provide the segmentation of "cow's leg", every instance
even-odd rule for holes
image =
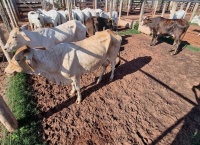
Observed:
[[[78,75],[79,76],[76,76],[72,79],[74,84],[75,89],[77,92],[77,98],[76,103],[79,104],[81,102],[82,98],[80,88],[80,78],[82,78]]]
[[[180,39],[177,39],[176,42],[177,42],[175,46],[176,46],[176,47],[173,54],[172,55],[178,54],[177,53],[179,49],[180,41]]]
[[[31,30],[34,31],[33,28],[33,24],[31,22],[30,24]]]
[[[157,38],[157,34],[154,30],[153,32],[152,41],[151,40],[150,46],[154,46]]]
[[[102,65],[102,69],[99,77],[97,81],[97,84],[99,84],[102,79],[103,74],[104,74],[106,69],[109,64],[109,60],[106,60]]]
[[[76,91],[74,82],[71,83],[72,89],[73,90],[71,90],[69,95],[72,96],[74,95]]]
[[[116,62],[117,61],[113,60],[111,62],[112,70],[111,75],[109,81],[112,81],[114,77],[114,74]]]

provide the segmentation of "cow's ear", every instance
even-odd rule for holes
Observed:
[[[21,47],[16,51],[14,58],[16,61],[20,61],[24,58],[24,54],[28,52],[29,51],[29,47],[25,45]]]
[[[31,41],[29,37],[22,31],[20,32],[22,36],[23,36],[26,41]]]

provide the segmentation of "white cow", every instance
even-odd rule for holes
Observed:
[[[36,29],[36,28],[40,28],[44,27],[45,23],[44,25],[44,16],[43,15],[38,13],[34,11],[30,11],[29,13],[28,11],[28,18],[31,28],[32,31]]]
[[[115,23],[116,26],[118,22],[118,12],[116,11],[112,11],[112,18]],[[108,19],[110,15],[110,12],[106,12],[102,11],[100,14],[100,18],[101,17]]]
[[[172,10],[170,10],[170,18],[177,19],[184,19],[186,14],[187,13],[183,10],[179,10],[175,12],[173,18],[172,15]]]
[[[26,46],[21,47],[16,53],[9,64],[4,71],[9,75],[11,75],[15,72],[24,72],[30,74],[38,74],[43,76],[59,84],[64,84],[66,85],[70,83],[72,84],[72,89],[69,95],[74,95],[77,90],[77,104],[79,104],[82,99],[80,89],[80,82],[81,76],[85,73],[95,70],[102,66],[102,72],[101,72],[97,83],[101,82],[102,76],[105,72],[106,68],[111,61],[112,69],[110,79],[111,82],[113,80],[115,67],[116,62],[115,61],[117,56],[120,48],[122,37],[114,33],[110,30],[105,30],[107,31],[97,32],[95,35],[78,42],[72,43],[63,43],[56,45],[53,49],[49,50],[44,50],[44,48],[37,49],[33,49]]]
[[[38,11],[44,15],[44,19],[45,25],[49,24],[53,24],[54,28],[55,27],[60,24],[61,24],[60,19],[60,14],[55,10],[49,10],[49,11],[38,9]]]
[[[198,16],[197,14],[196,17],[195,15],[191,21],[191,23],[195,23],[199,25],[200,27],[200,15]]]
[[[83,9],[82,11],[84,15],[84,21],[87,21],[90,17],[91,19],[92,15],[87,8]]]
[[[60,21],[62,25],[64,23],[67,22],[68,18],[67,20],[67,15],[65,11],[63,10],[58,10],[60,11],[56,11],[60,14]]]
[[[53,28],[44,28],[36,29],[35,31],[31,31],[18,28],[13,29],[10,33],[6,45],[3,47],[9,52],[15,50],[24,45],[28,45],[28,46],[33,48],[35,47],[42,46],[48,48],[50,48],[58,44],[59,43],[66,42],[71,42],[83,40],[86,36],[86,27],[78,21],[74,20],[72,20]]]
[[[77,20],[77,16],[75,12],[73,10],[72,13],[72,18],[73,20]],[[65,10],[66,16],[67,16],[67,20],[69,20],[69,17],[68,10]]]
[[[79,22],[84,23],[84,13],[79,9],[75,9],[71,10],[76,14],[76,20],[81,21]]]

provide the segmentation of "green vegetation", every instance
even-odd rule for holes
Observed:
[[[200,48],[190,45],[187,45],[186,48],[193,51],[200,51]]]
[[[136,30],[138,30],[139,24],[138,22],[135,22],[134,26],[133,24],[133,29]]]
[[[193,23],[189,22],[190,25],[200,26],[196,23]]]
[[[139,34],[141,33],[137,30],[131,29],[127,30],[118,32],[118,34],[122,36],[126,35]]]
[[[32,97],[32,92],[27,81],[29,76],[23,73],[18,73],[18,74],[11,78],[9,78],[9,84],[8,88],[7,95],[9,101],[9,105],[18,121],[18,125],[19,127],[14,133],[10,133],[3,131],[4,133],[4,138],[0,142],[1,144],[10,145],[35,145],[44,144],[41,138],[41,135],[38,133],[41,127],[40,128],[40,123],[38,115],[38,111],[36,110],[36,106]]]

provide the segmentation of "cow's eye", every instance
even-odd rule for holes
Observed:
[[[13,36],[14,39],[18,38],[16,37],[18,36]]]
[[[21,60],[18,59],[15,61],[19,62]]]

